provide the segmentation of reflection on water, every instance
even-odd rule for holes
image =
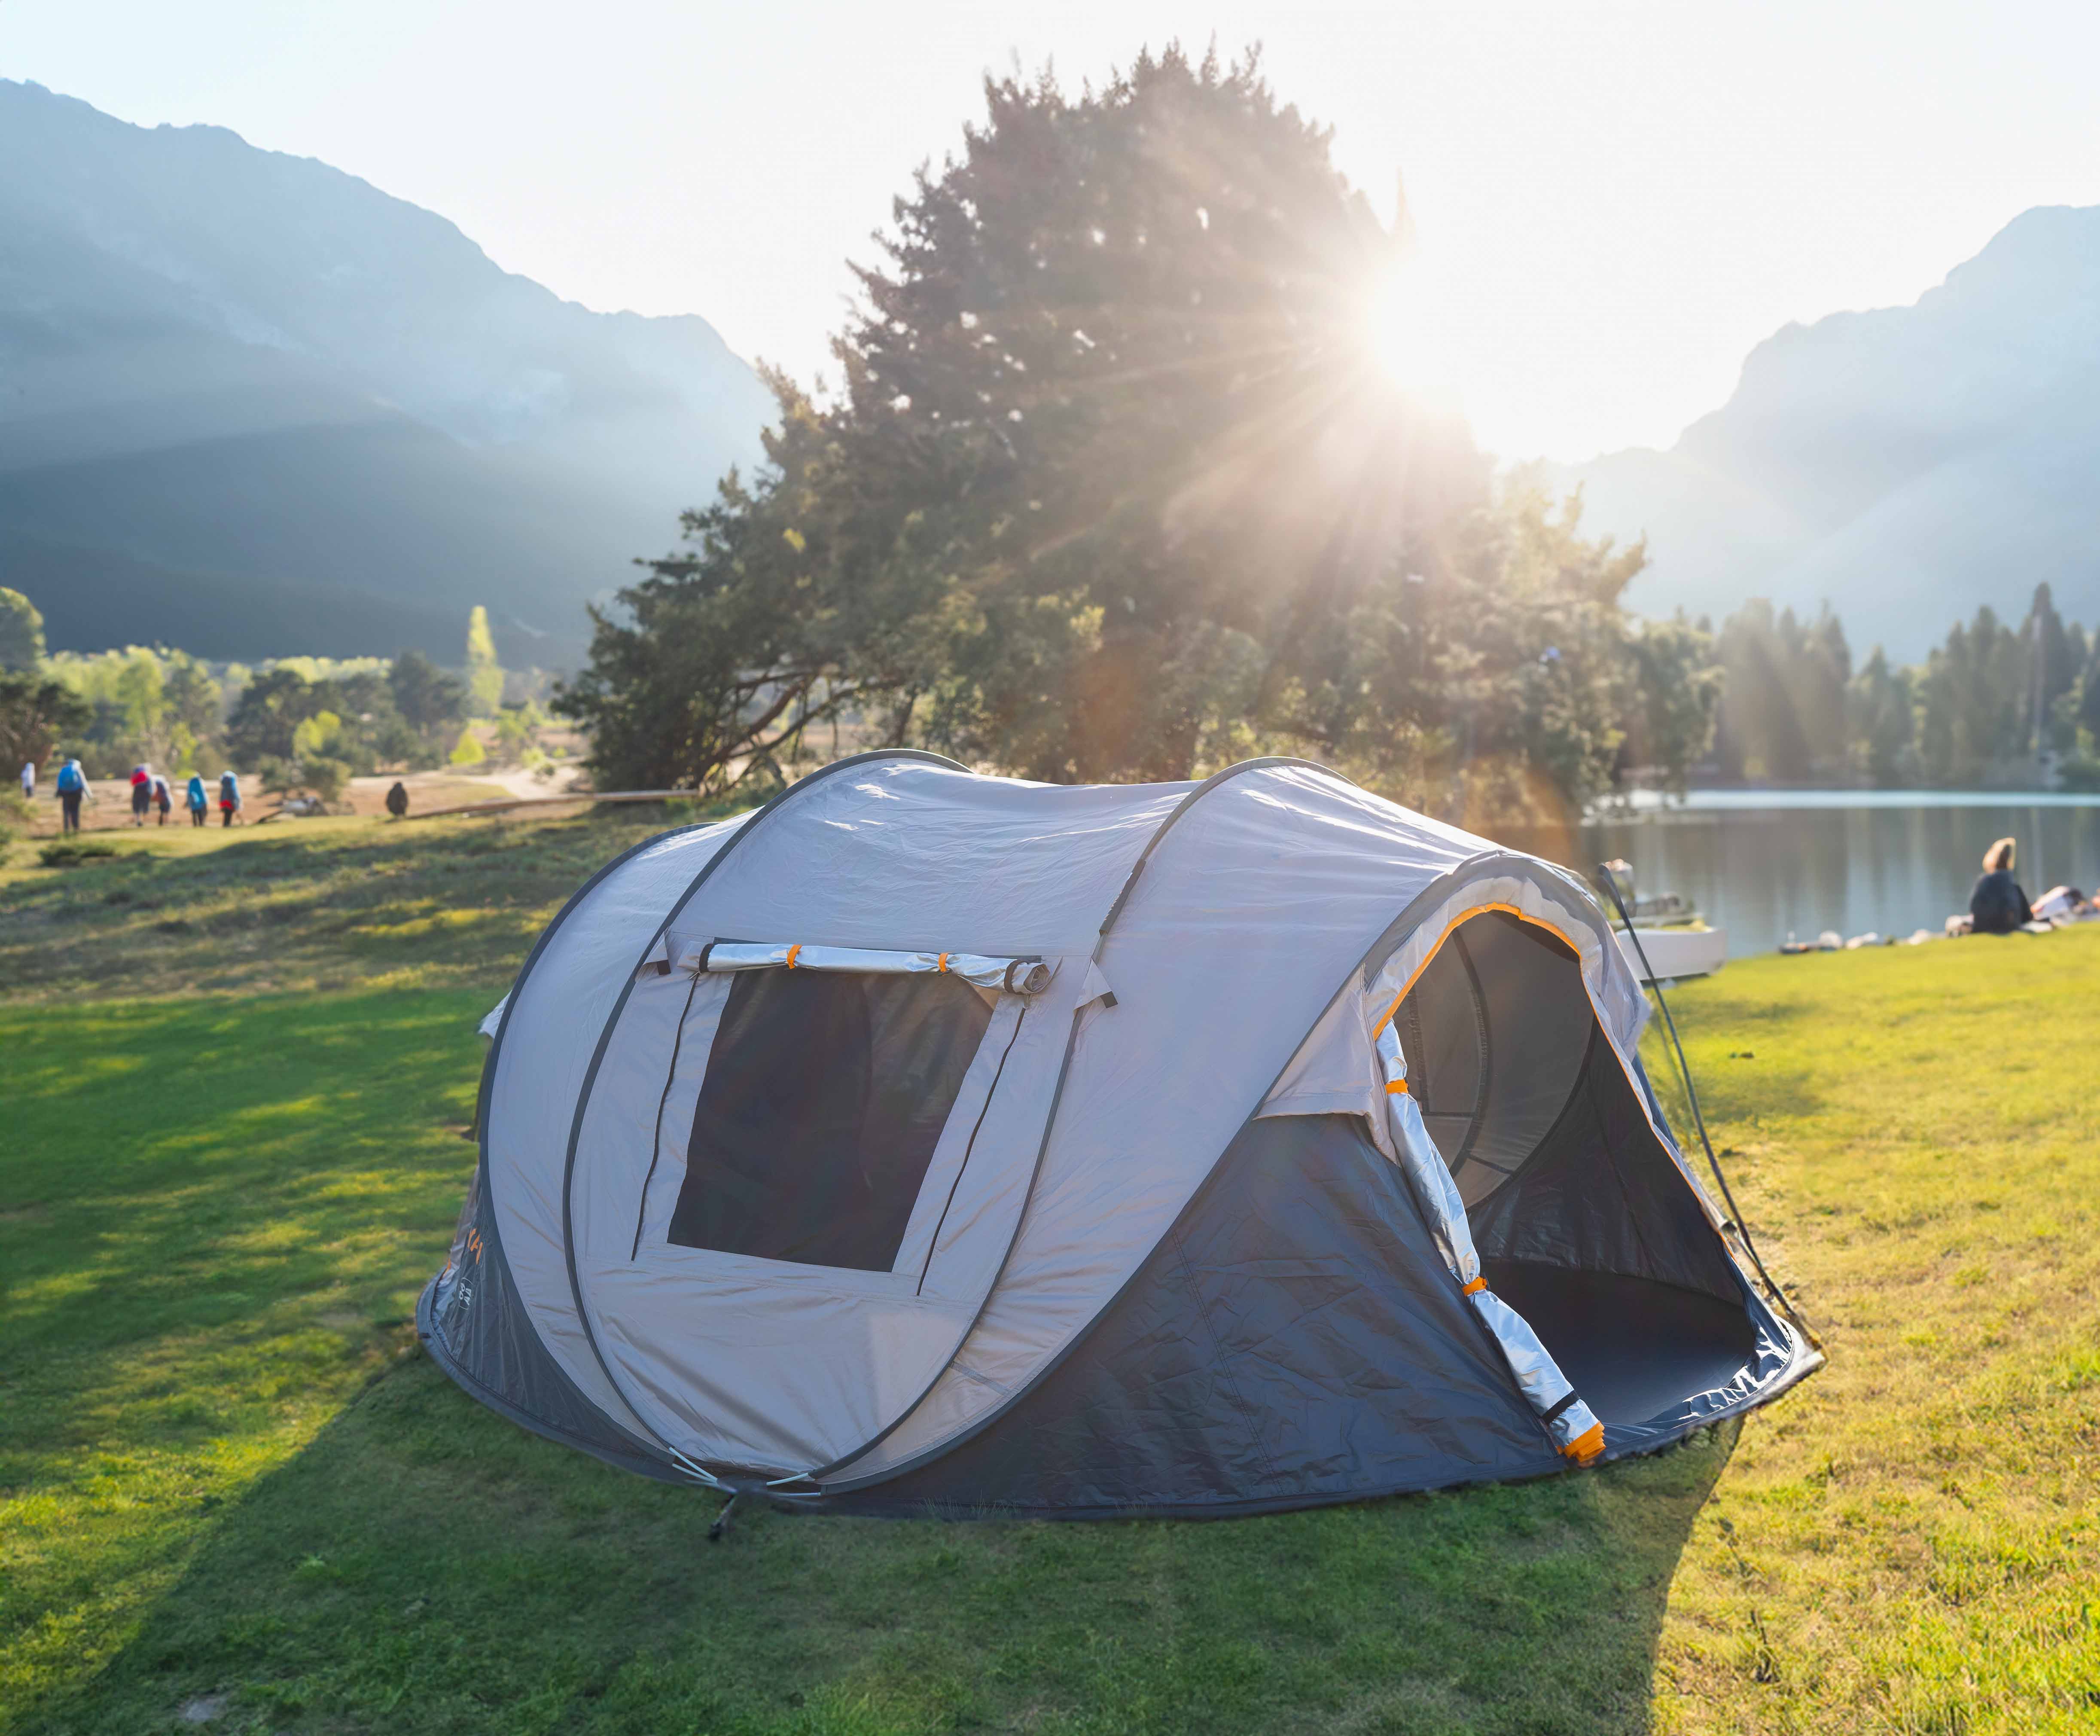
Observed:
[[[1792,934],[1810,939],[1827,928],[1847,937],[1870,931],[1906,936],[1920,925],[1938,931],[1948,913],[1964,910],[1985,848],[1998,837],[2018,839],[2018,877],[2032,897],[2060,882],[2093,892],[2100,880],[2100,802],[1871,792],[1847,802],[1839,793],[1696,793],[1684,808],[1633,820],[1584,824],[1574,836],[1508,840],[1589,873],[1600,859],[1622,855],[1634,864],[1643,893],[1674,890],[1693,899],[1710,921],[1728,929],[1732,956],[1773,949]]]

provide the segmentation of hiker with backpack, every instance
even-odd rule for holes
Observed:
[[[68,759],[59,773],[55,784],[62,809],[62,833],[69,835],[81,831],[81,810],[83,801],[93,799],[92,792],[77,758]]]
[[[188,782],[186,793],[186,803],[193,828],[201,828],[206,824],[209,803],[205,783],[201,774],[193,772]]]
[[[237,776],[229,769],[223,771],[218,784],[218,803],[222,815],[222,828],[232,827],[242,804]]]
[[[135,765],[130,780],[133,824],[135,827],[142,827],[152,802],[152,774],[147,764]]]
[[[165,775],[157,774],[152,778],[151,793],[152,804],[157,814],[157,824],[161,826],[166,825],[173,805],[171,787]]]

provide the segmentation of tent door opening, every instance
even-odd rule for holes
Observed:
[[[1657,1137],[1633,1084],[1595,1016],[1574,951],[1554,932],[1502,911],[1484,911],[1457,925],[1426,963],[1393,1014],[1411,1094],[1462,1200],[1482,1271],[1493,1291],[1524,1318],[1585,1401],[1606,1425],[1644,1424],[1730,1380],[1755,1357],[1758,1336],[1744,1285],[1681,1171]]]

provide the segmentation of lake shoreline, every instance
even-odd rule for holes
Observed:
[[[1820,788],[1769,788],[1731,786],[1693,788],[1681,797],[1656,791],[1633,791],[1622,801],[1591,809],[1584,816],[1584,824],[1607,824],[1630,819],[1670,818],[1677,815],[1762,811],[1777,811],[1913,808],[1963,809],[1998,807],[2100,808],[2100,792],[1884,789]]]

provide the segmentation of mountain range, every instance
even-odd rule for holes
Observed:
[[[55,649],[159,641],[209,656],[382,653],[413,645],[456,661],[470,605],[488,604],[506,662],[574,663],[589,631],[583,604],[632,577],[631,558],[672,546],[681,509],[705,503],[726,468],[754,459],[773,401],[762,383],[704,319],[592,312],[496,265],[452,223],[320,162],[261,150],[217,126],[135,127],[35,85],[0,81],[0,579],[39,605]]]
[[[1843,313],[1785,328],[1751,351],[1728,403],[1688,427],[1669,450],[1630,449],[1558,470],[1559,479],[1583,484],[1586,528],[1648,537],[1652,563],[1628,593],[1642,612],[1721,617],[1753,595],[1811,613],[1827,599],[1842,621],[1856,654],[1878,643],[1899,661],[1917,661],[1960,619],[1985,603],[2018,621],[2036,583],[2048,581],[2062,614],[2090,623],[2100,618],[2100,207],[2028,210],[1911,307]]]
[[[588,635],[583,604],[631,577],[630,559],[671,546],[680,510],[705,502],[726,468],[756,459],[771,395],[704,319],[593,312],[496,266],[451,223],[318,161],[256,149],[223,128],[133,126],[33,84],[0,82],[0,581],[32,596],[57,648],[160,641],[210,656],[387,652],[413,644],[451,660],[470,605],[488,603],[506,662],[573,665]],[[1810,612],[1829,601],[1860,652],[1875,643],[1912,661],[1983,602],[2016,617],[2040,581],[2069,617],[2100,621],[2100,207],[2030,210],[1914,304],[1790,325],[1750,352],[1733,395],[1665,450],[1630,448],[1551,473],[1583,487],[1587,528],[1648,539],[1651,564],[1628,594],[1636,609],[1720,618],[1753,595]]]

